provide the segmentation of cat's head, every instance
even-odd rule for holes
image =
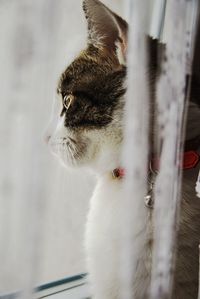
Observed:
[[[127,23],[120,17],[114,13],[98,0],[84,0],[83,6],[88,26],[88,44],[86,50],[82,51],[78,57],[71,63],[63,73],[60,78],[57,90],[57,100],[60,104],[60,109],[56,124],[48,137],[48,142],[53,153],[55,153],[66,166],[80,166],[84,165],[93,167],[102,172],[111,170],[118,166],[120,162],[123,127],[122,121],[125,89],[126,67],[125,68],[128,28]]]

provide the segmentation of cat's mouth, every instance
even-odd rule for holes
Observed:
[[[81,140],[77,140],[74,138],[67,136],[68,137],[51,138],[49,141],[49,145],[51,150],[61,161],[66,166],[78,166],[83,159],[86,154],[88,145],[88,142],[87,142],[81,138],[79,139]]]

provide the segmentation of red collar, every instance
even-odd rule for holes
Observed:
[[[196,151],[191,150],[189,151],[185,151],[183,154],[183,162],[181,166],[180,164],[180,168],[183,170],[188,170],[196,167],[196,166],[200,161],[200,156],[198,152]],[[150,162],[150,170],[154,172],[157,172],[159,169],[160,159],[158,158],[152,158]],[[125,175],[125,169],[120,167],[113,170],[112,174],[114,178],[123,178]]]

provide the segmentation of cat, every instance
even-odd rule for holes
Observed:
[[[125,85],[127,69],[126,62],[128,23],[98,0],[83,0],[83,7],[88,27],[88,40],[87,47],[67,68],[60,77],[57,89],[59,112],[47,140],[52,152],[56,155],[65,166],[77,168],[84,167],[91,169],[97,174],[97,184],[90,202],[90,208],[87,221],[85,243],[89,276],[94,299],[119,299],[120,274],[119,272],[120,248],[122,241],[119,233],[121,213],[123,202],[122,180],[113,175],[113,170],[118,169],[122,164],[121,156],[123,139],[123,115],[126,89]],[[200,230],[200,202],[196,197],[194,189],[198,169],[184,172],[180,221],[177,244],[177,256],[172,299],[192,299],[197,298],[198,286],[198,249]],[[148,239],[146,243],[146,247],[139,263],[134,290],[136,299],[144,298],[150,285],[152,240]],[[195,99],[189,106],[188,121],[186,139],[192,139],[200,136],[200,110]],[[157,70],[157,42],[148,38],[150,55],[152,59],[149,63],[149,70],[151,81],[150,87],[154,96],[153,82],[159,74]]]

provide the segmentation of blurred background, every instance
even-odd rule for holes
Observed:
[[[56,86],[59,75],[86,44],[86,25],[80,0],[0,0],[0,7],[0,102],[0,245],[0,294],[17,290],[32,282],[36,285],[56,280],[85,271],[84,252],[83,246],[84,228],[89,199],[95,182],[94,178],[82,171],[69,171],[61,166],[49,152],[47,147],[43,140],[44,131],[50,119]],[[123,15],[123,0],[108,0],[104,2],[121,15]]]
[[[83,246],[84,230],[89,201],[96,179],[83,171],[75,171],[64,169],[50,153],[43,139],[44,133],[50,119],[57,82],[60,74],[86,44],[86,24],[82,9],[82,0],[0,0],[0,7],[0,171],[0,295],[22,289],[26,286],[39,285],[73,275],[85,272],[84,250]],[[166,0],[150,0],[150,16],[154,4],[153,16],[150,28],[152,36],[161,37],[164,18],[162,12]],[[104,0],[103,2],[120,15],[126,18],[129,14],[131,0]]]

